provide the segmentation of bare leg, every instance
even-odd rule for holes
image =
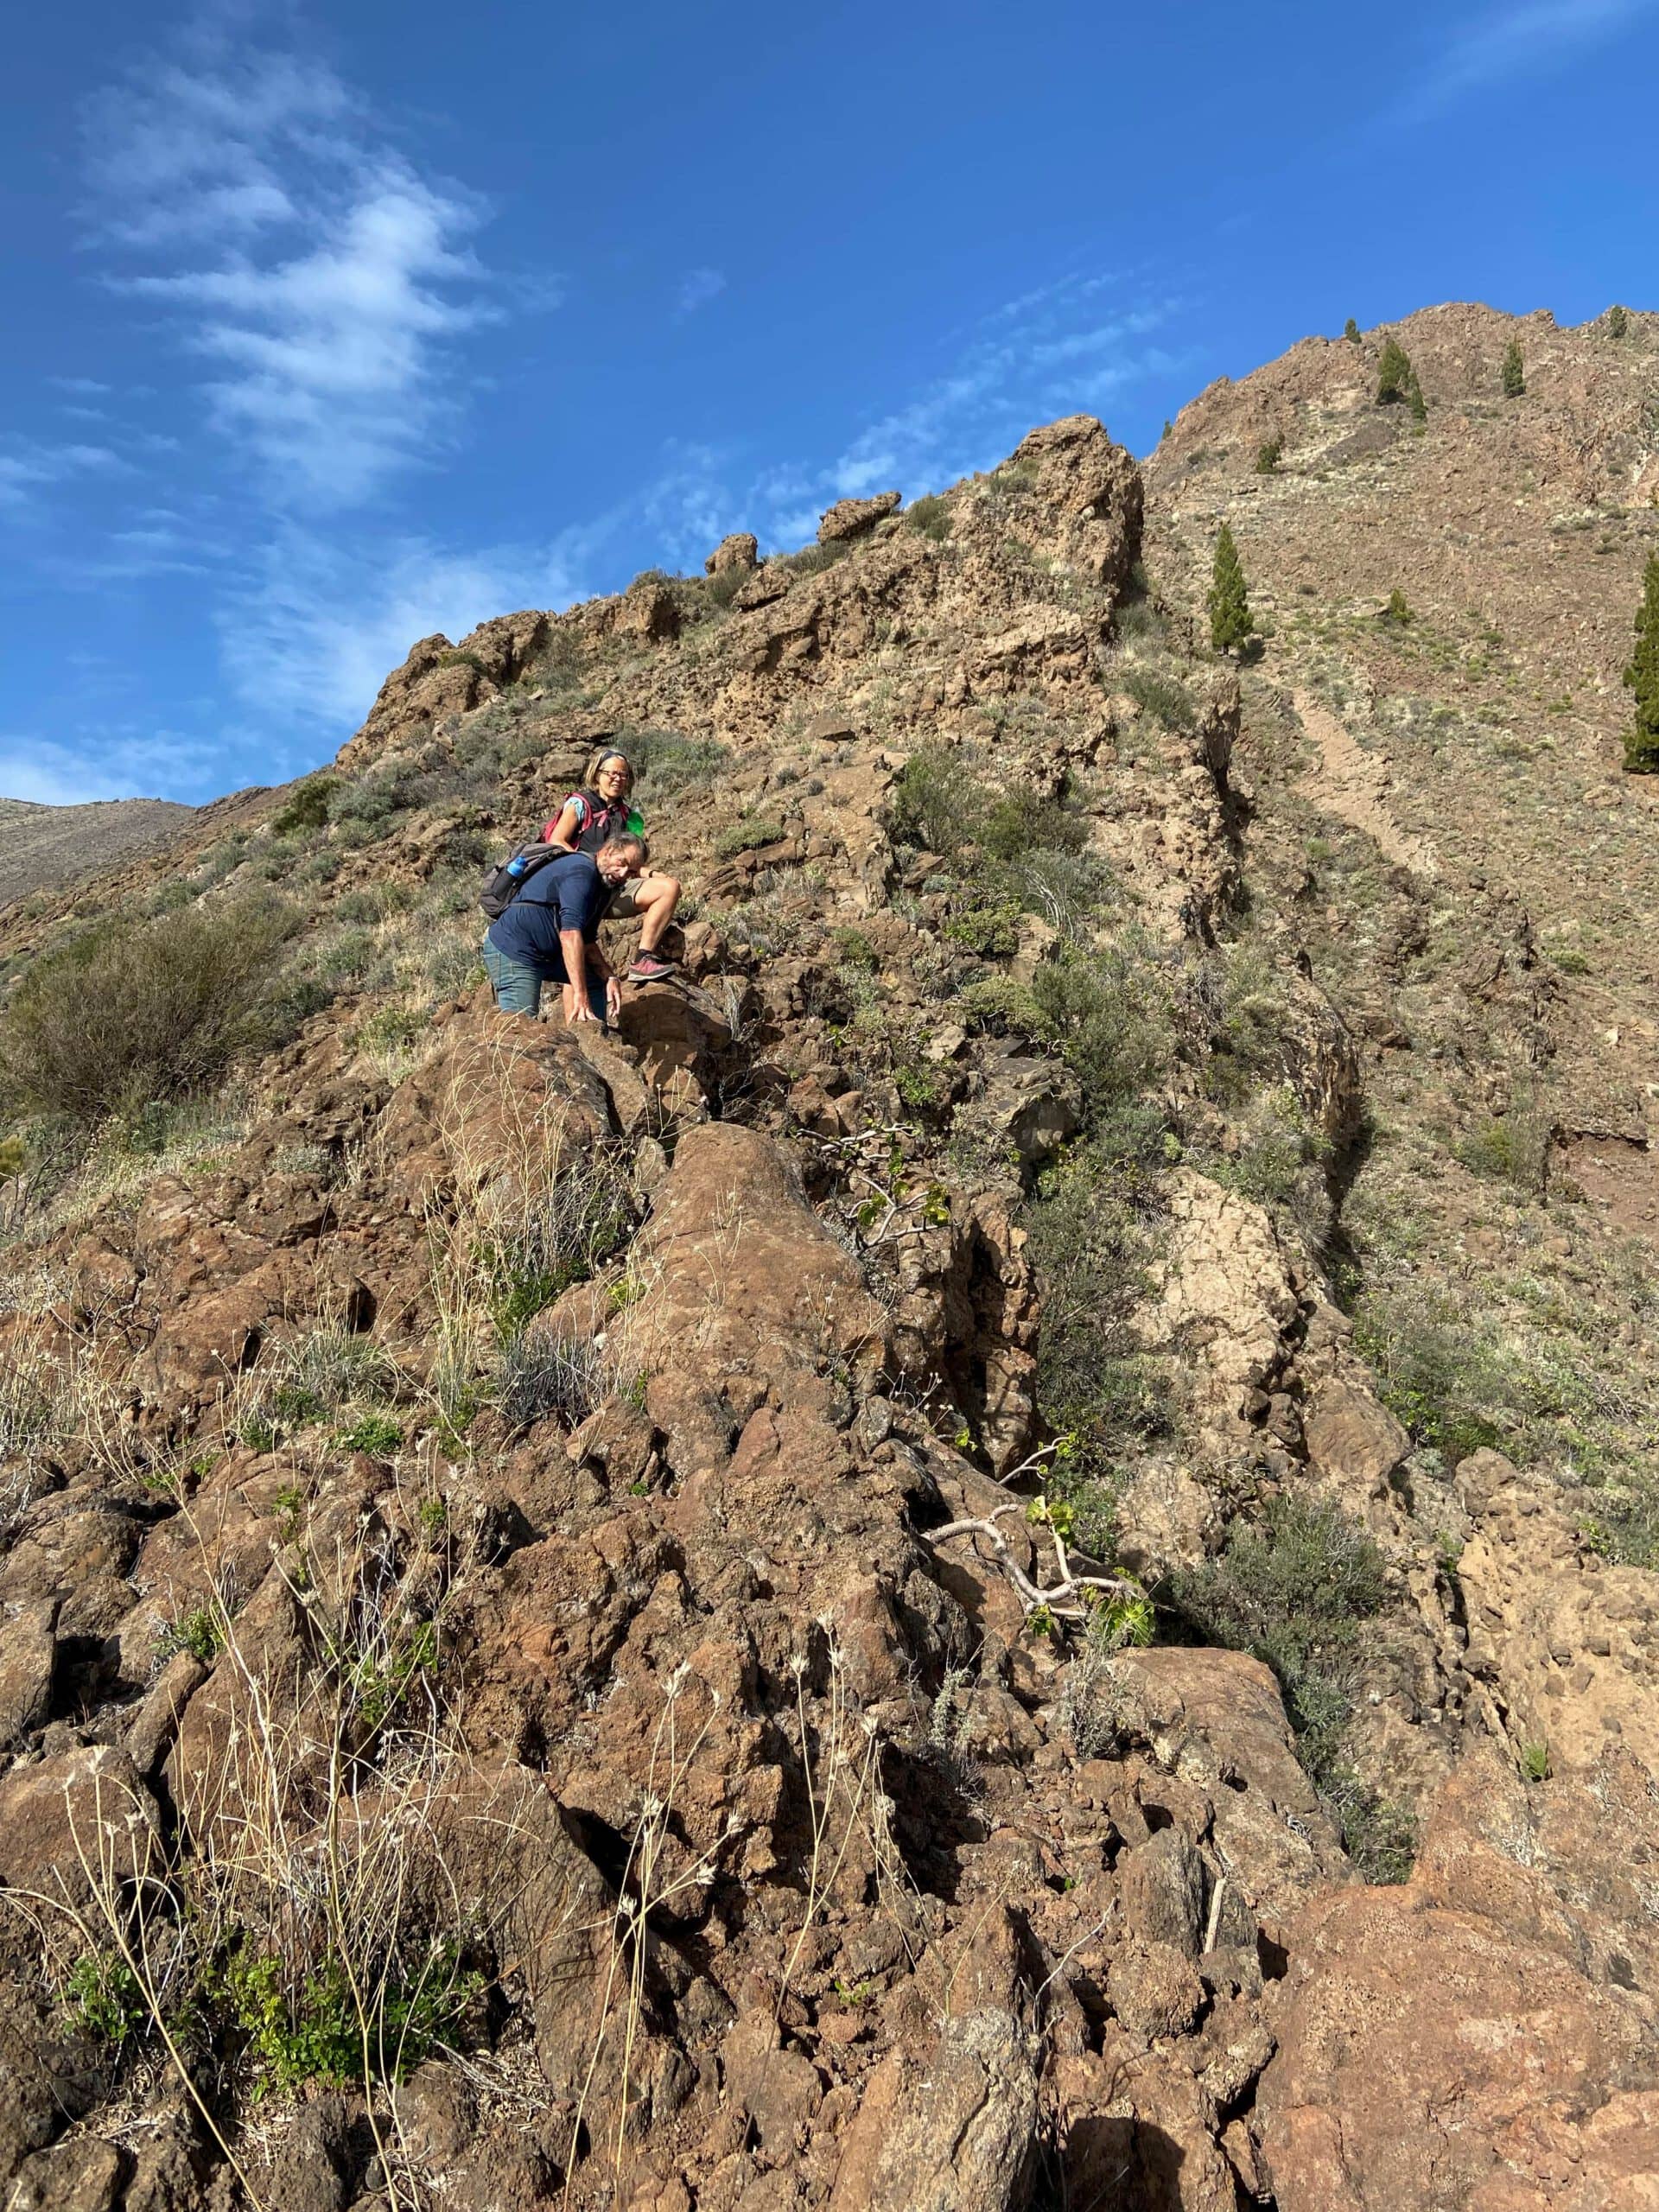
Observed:
[[[639,952],[654,952],[672,918],[681,894],[680,881],[669,876],[652,875],[640,879],[634,889],[634,904],[642,923]]]

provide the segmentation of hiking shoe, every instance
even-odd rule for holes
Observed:
[[[653,951],[644,951],[636,957],[626,972],[630,981],[646,982],[664,979],[675,972],[677,963]]]

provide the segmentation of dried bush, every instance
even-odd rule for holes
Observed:
[[[1198,711],[1190,691],[1174,677],[1138,663],[1130,663],[1116,677],[1120,689],[1154,720],[1170,730],[1189,730],[1196,725]]]
[[[728,766],[730,756],[726,747],[715,740],[691,738],[669,729],[650,728],[623,733],[613,741],[635,768],[642,798],[655,803],[714,781]],[[744,571],[734,569],[721,573],[744,581]]]
[[[212,1088],[240,1052],[272,1042],[277,1033],[277,977],[281,954],[298,924],[296,911],[281,902],[256,897],[137,921],[111,918],[35,963],[16,988],[0,1029],[0,1062],[10,1099],[25,1109],[89,1123],[162,1099]]]
[[[548,1418],[557,1418],[566,1428],[575,1430],[613,1389],[609,1366],[602,1351],[589,1340],[558,1338],[545,1332],[526,1331],[515,1337],[503,1351],[499,1384],[499,1402],[504,1414],[515,1429],[526,1429]]]
[[[905,511],[903,518],[906,525],[921,535],[936,542],[944,542],[951,533],[952,520],[948,504],[938,495],[926,495],[912,502]]]

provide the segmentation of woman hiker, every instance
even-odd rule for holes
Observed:
[[[543,842],[561,845],[571,852],[596,853],[608,839],[622,832],[642,836],[644,823],[628,801],[636,778],[626,753],[613,748],[600,753],[587,785],[570,794],[543,830]],[[639,951],[626,972],[630,981],[654,981],[673,973],[677,963],[658,950],[682,894],[678,880],[651,871],[614,892],[605,913],[607,919],[639,919],[642,925]]]

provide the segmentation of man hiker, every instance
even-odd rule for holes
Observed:
[[[643,836],[644,822],[628,803],[635,779],[632,765],[624,753],[612,748],[600,754],[586,785],[569,796],[543,832],[543,842],[561,845],[573,852],[596,853],[607,839],[622,831]],[[617,891],[608,903],[607,919],[638,918],[642,924],[639,950],[626,972],[630,981],[654,981],[673,973],[676,963],[658,950],[682,894],[677,879],[649,871],[639,880]]]
[[[642,871],[649,854],[643,837],[626,832],[611,836],[594,855],[578,851],[550,861],[530,876],[487,931],[482,954],[499,1010],[536,1016],[544,982],[562,984],[565,1021],[614,1021],[620,1008],[620,986],[598,942],[598,929],[612,892]]]

